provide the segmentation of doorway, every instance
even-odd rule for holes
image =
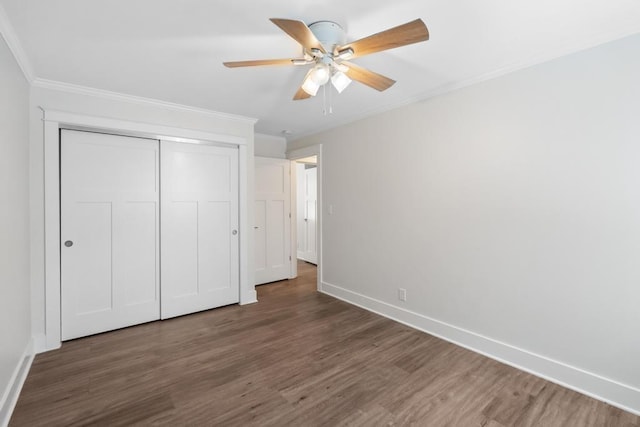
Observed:
[[[296,209],[297,213],[296,222],[297,239],[296,252],[297,259],[316,265],[317,265],[317,156],[312,156],[295,161],[296,173],[296,200],[297,204]]]
[[[294,201],[292,205],[293,218],[292,223],[291,244],[297,259],[292,263],[293,277],[298,275],[298,265],[303,262],[317,266],[317,289],[322,290],[322,218],[323,214],[322,207],[322,145],[316,145],[288,152],[288,159],[292,161],[292,177],[291,188]]]

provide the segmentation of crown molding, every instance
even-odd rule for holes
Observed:
[[[249,117],[231,114],[175,103],[160,100],[104,90],[52,80],[37,78],[31,82],[33,87],[59,91],[69,93],[94,97],[108,100],[126,102],[139,105],[158,107],[175,111],[195,113],[226,120],[231,120],[254,124],[259,120]]]
[[[533,55],[528,58],[480,75],[442,85],[430,90],[409,98],[371,109],[365,110],[325,127],[319,127],[299,134],[292,138],[287,138],[287,142],[294,142],[310,136],[353,123],[370,117],[424,101],[450,92],[490,80],[557,59],[577,53],[628,37],[640,34],[640,28],[636,25],[629,28],[624,28],[612,33],[604,33],[571,45],[559,46],[553,51],[538,55]]]
[[[2,4],[0,4],[0,32],[8,46],[20,68],[27,82],[32,83],[36,77],[30,62],[19,40]]]

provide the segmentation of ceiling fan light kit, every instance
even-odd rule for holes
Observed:
[[[301,87],[306,93],[312,96],[316,96],[319,87],[325,85],[330,80],[338,92],[341,93],[351,81],[345,74],[327,64],[320,62],[313,68],[310,71],[305,78]],[[345,78],[347,82],[344,81]]]
[[[314,80],[314,82],[321,86],[325,84],[329,81],[332,71],[328,65],[323,63],[319,63],[313,68],[311,73],[310,78]]]
[[[312,76],[314,70],[312,68],[307,74],[305,78],[301,87],[302,90],[307,94],[311,96],[315,96],[320,86]]]
[[[347,88],[352,81],[348,76],[341,71],[337,70],[331,78],[332,84],[338,93],[342,93],[342,91]]]
[[[354,80],[380,91],[384,91],[394,84],[394,80],[346,61],[348,59],[356,58],[378,52],[428,40],[429,32],[423,21],[418,19],[347,44],[346,35],[341,25],[331,21],[318,21],[308,25],[301,21],[276,18],[270,20],[302,46],[303,58],[223,62],[230,68],[269,65],[313,65],[312,69],[307,73],[302,84],[294,96],[294,100],[306,99],[317,94],[319,88],[330,81],[339,94]]]

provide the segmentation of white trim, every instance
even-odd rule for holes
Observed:
[[[8,46],[28,83],[32,83],[36,77],[30,62],[16,34],[15,30],[10,21],[2,4],[0,4],[0,32]]]
[[[60,276],[60,215],[59,134],[61,128],[78,128],[100,130],[125,135],[149,137],[155,139],[169,139],[180,142],[195,142],[199,141],[237,145],[239,149],[239,188],[240,274],[240,304],[247,304],[256,301],[255,290],[250,282],[248,254],[250,248],[248,237],[250,233],[242,232],[249,229],[247,165],[248,161],[248,140],[240,137],[146,123],[142,123],[59,111],[45,110],[44,117],[44,159],[45,237],[45,332],[44,349],[40,342],[37,349],[43,352],[61,347],[60,300],[61,285]]]
[[[46,351],[46,335],[43,333],[39,334],[34,335],[33,340],[33,350],[34,354],[39,354]]]
[[[45,350],[52,350],[61,347],[61,316],[60,249],[60,192],[59,185],[60,181],[59,168],[59,123],[45,120],[44,125],[44,212],[45,228],[44,232],[45,242],[45,275],[44,279],[45,285]]]
[[[248,175],[247,151],[248,149],[246,145],[240,145],[239,150],[239,191],[240,195],[239,199],[240,247],[240,299],[239,304],[244,305],[257,302],[257,295],[252,274],[250,274],[250,269],[254,267],[249,263],[249,251],[250,243],[250,239],[253,235],[252,230],[253,221],[249,217],[249,188]],[[256,198],[251,194],[251,204]]]
[[[11,416],[16,405],[21,391],[35,356],[33,349],[33,339],[30,339],[23,353],[21,358],[20,358],[8,383],[0,401],[0,426],[4,427],[8,426]]]
[[[218,143],[224,143],[236,145],[246,145],[248,141],[244,138],[231,135],[221,134],[168,126],[100,117],[61,111],[49,111],[43,108],[45,122],[56,122],[76,129],[80,128],[98,130],[104,130],[108,132],[125,132],[129,135],[134,136],[141,136],[156,139],[163,139],[178,142],[191,142],[204,141]]]
[[[297,209],[297,182],[298,178],[297,173],[297,164],[294,160],[290,160],[289,168],[290,172],[290,229],[291,227],[290,236],[290,254],[291,258],[290,263],[290,268],[289,279],[293,279],[297,277],[297,260],[298,256],[297,237],[298,228],[297,223],[298,214]]]
[[[324,212],[323,209],[323,193],[322,189],[323,175],[322,144],[318,144],[287,151],[287,159],[294,160],[312,156],[316,156],[317,160],[317,209],[318,213],[317,218],[317,284],[317,289],[321,291],[323,284],[323,237],[322,228]],[[292,221],[292,235],[297,231],[293,230],[297,227],[297,221]]]
[[[126,102],[139,105],[158,107],[178,111],[201,114],[225,120],[239,121],[254,124],[258,121],[258,119],[237,115],[229,114],[201,108],[149,98],[110,91],[84,86],[40,78],[36,78],[31,84],[35,87],[59,91],[115,101]]]
[[[565,387],[607,403],[634,414],[640,415],[640,389],[619,382],[549,358],[426,316],[355,292],[329,283],[323,283],[321,292],[362,308],[442,339]]]

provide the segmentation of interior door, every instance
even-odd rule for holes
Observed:
[[[159,319],[159,190],[158,171],[159,141],[70,130],[63,130],[61,134],[61,285],[62,340],[66,340]]]
[[[304,260],[305,256],[306,241],[307,237],[306,222],[305,220],[306,216],[306,172],[305,174],[306,165],[302,163],[295,163],[296,171],[296,218],[297,242],[296,250],[298,259]]]
[[[162,282],[161,315],[163,319],[239,302],[238,167],[238,148],[161,141],[162,158],[161,162],[162,194],[161,210],[162,220],[161,266]]]
[[[255,222],[254,226],[255,244],[255,263],[256,267],[255,278],[256,284],[261,284],[290,278],[291,264],[290,233],[291,228],[290,201],[291,194],[290,181],[290,160],[256,157],[255,162]]]
[[[298,217],[298,248],[297,252],[298,258],[317,265],[317,167],[310,167],[307,165],[298,165],[298,204],[299,208]]]

